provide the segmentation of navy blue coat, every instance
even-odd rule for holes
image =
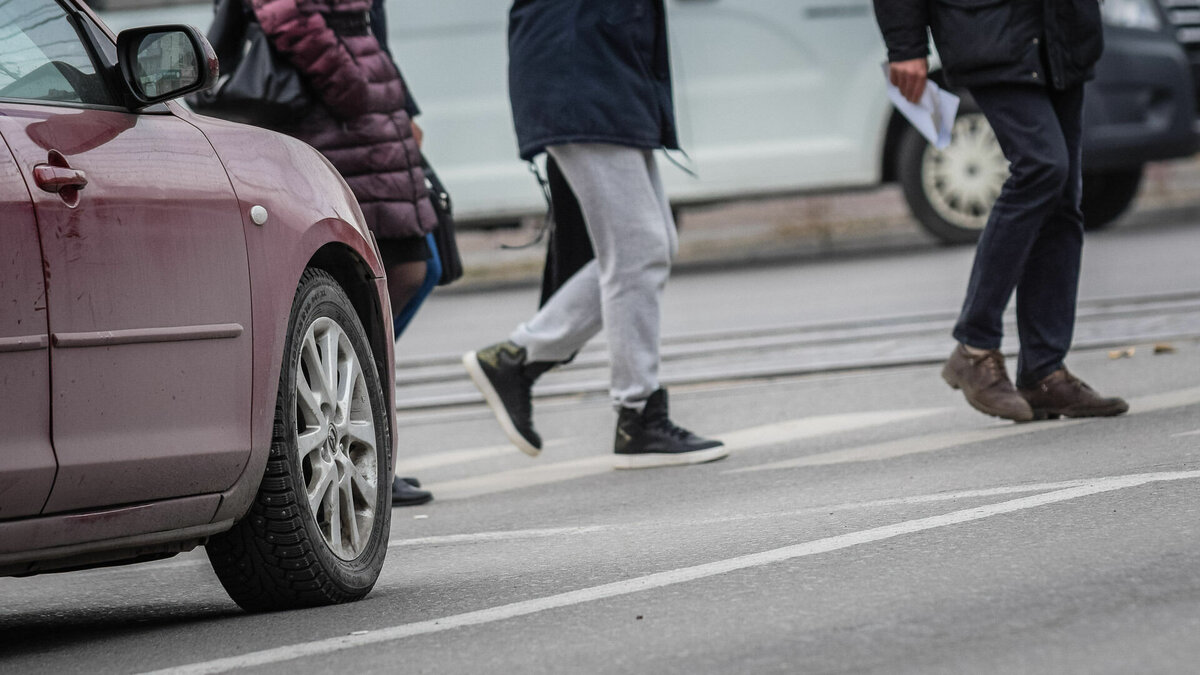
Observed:
[[[612,144],[649,149],[661,148],[678,149],[668,51],[666,15],[663,0],[515,0],[509,15],[509,91],[521,157],[528,161],[551,145],[583,142]]]

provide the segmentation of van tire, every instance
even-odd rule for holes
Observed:
[[[1102,229],[1113,222],[1128,210],[1137,196],[1142,180],[1144,169],[1143,165],[1128,169],[1118,169],[1105,172],[1087,173],[1083,176],[1082,207],[1085,229],[1091,231]]]
[[[964,99],[954,126],[954,136],[950,146],[943,151],[937,150],[909,124],[905,124],[898,144],[896,173],[911,211],[921,226],[941,242],[947,244],[969,244],[978,240],[996,197],[1008,173],[1008,164],[982,112],[968,100]]]
[[[978,240],[994,202],[994,196],[984,206],[982,199],[972,208],[956,208],[951,196],[956,187],[932,179],[927,174],[939,160],[939,152],[909,124],[905,123],[897,148],[896,174],[913,215],[924,229],[944,244],[970,244]],[[1133,167],[1084,174],[1081,204],[1085,229],[1092,231],[1104,228],[1127,211],[1137,196],[1145,169],[1141,164]],[[961,146],[965,136],[969,141],[966,146],[995,137],[982,113],[972,101],[964,97],[955,126],[955,137],[946,152],[960,152],[957,162],[958,172],[948,172],[950,181],[968,182],[974,177],[966,175],[962,154],[973,154],[977,170],[992,177],[983,188],[997,196],[1002,183],[999,171],[1007,178],[1008,164],[997,143],[992,151]]]

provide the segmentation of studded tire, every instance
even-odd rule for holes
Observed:
[[[371,590],[382,570],[390,527],[391,428],[382,388],[365,332],[343,290],[327,273],[309,269],[301,278],[292,308],[280,377],[271,448],[266,470],[251,510],[230,531],[209,539],[206,549],[214,570],[230,596],[246,611],[268,611],[342,603],[361,599]]]

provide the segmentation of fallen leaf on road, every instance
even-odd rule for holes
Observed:
[[[1176,348],[1172,345],[1168,343],[1159,343],[1154,346],[1153,354],[1170,354],[1176,352]]]
[[[1137,348],[1131,347],[1121,350],[1115,350],[1109,351],[1108,355],[1109,359],[1132,358],[1135,354]]]

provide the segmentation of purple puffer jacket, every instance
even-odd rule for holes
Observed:
[[[421,236],[432,230],[438,222],[425,183],[411,120],[405,109],[406,95],[404,84],[389,55],[382,49],[366,23],[371,0],[252,0],[253,10],[273,46],[305,75],[315,94],[326,104],[295,124],[279,129],[316,147],[340,171],[359,201],[368,225],[379,239]]]

